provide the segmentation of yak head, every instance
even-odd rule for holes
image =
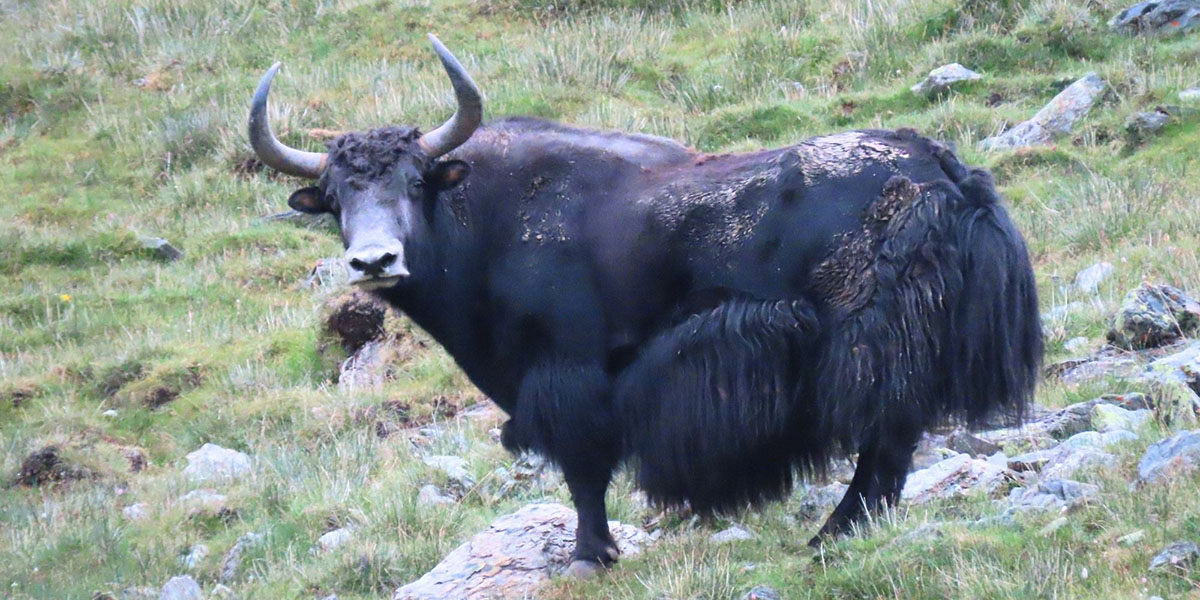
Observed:
[[[351,283],[365,289],[379,289],[393,286],[411,275],[404,248],[417,244],[430,233],[427,211],[439,193],[459,184],[470,172],[465,161],[437,159],[466,142],[482,120],[482,101],[477,87],[456,58],[430,33],[430,39],[454,87],[458,104],[456,112],[445,124],[425,134],[409,127],[387,127],[363,133],[346,133],[331,142],[326,153],[302,151],[285,146],[275,138],[266,119],[268,90],[281,63],[274,64],[261,79],[253,99],[249,122],[249,139],[261,162],[283,173],[317,180],[317,185],[298,189],[288,200],[289,207],[305,213],[332,213],[338,221]]]

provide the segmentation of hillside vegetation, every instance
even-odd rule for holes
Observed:
[[[464,419],[455,414],[481,399],[448,357],[417,330],[395,381],[371,392],[339,393],[335,381],[342,352],[320,329],[320,307],[339,290],[303,284],[319,258],[341,255],[339,239],[325,226],[269,221],[300,182],[258,169],[243,132],[252,87],[273,60],[285,61],[273,91],[272,122],[285,144],[315,150],[332,132],[395,124],[436,126],[454,107],[449,85],[424,36],[432,30],[463,60],[485,92],[487,116],[528,115],[673,137],[706,152],[750,150],[852,128],[905,126],[956,144],[965,162],[991,167],[1033,252],[1044,310],[1087,298],[1066,286],[1080,269],[1104,260],[1116,266],[1092,304],[1046,321],[1050,362],[1073,355],[1063,343],[1083,335],[1097,349],[1123,294],[1145,279],[1200,291],[1200,116],[1184,110],[1158,136],[1134,141],[1123,128],[1129,114],[1179,102],[1177,92],[1200,84],[1200,33],[1163,37],[1117,35],[1106,26],[1125,0],[765,0],[724,3],[707,0],[430,0],[0,0],[0,479],[0,598],[148,598],[171,577],[188,572],[215,598],[224,555],[247,533],[262,533],[222,592],[237,598],[381,598],[420,575],[492,519],[542,497],[569,501],[563,485],[522,486],[507,494],[492,493],[496,469],[515,463],[488,434],[498,417]],[[892,543],[928,521],[975,519],[998,511],[983,495],[899,509],[817,555],[803,545],[825,515],[803,511],[804,493],[738,521],[759,535],[751,541],[715,546],[708,537],[728,525],[665,516],[661,541],[595,582],[554,581],[545,598],[735,598],[756,584],[770,585],[790,598],[1198,598],[1196,572],[1148,573],[1149,559],[1166,543],[1200,537],[1197,477],[1135,490],[1128,484],[1145,447],[1181,426],[1153,423],[1120,451],[1120,468],[1085,473],[1103,492],[1059,529],[1039,533],[1055,515],[1032,515],[1013,525],[955,527],[933,544]],[[1029,117],[1065,86],[1093,70],[1110,86],[1103,100],[1056,147],[983,154],[977,142]],[[194,510],[178,499],[194,487],[182,475],[185,455],[209,441],[254,458],[254,474],[223,488],[224,510]],[[418,506],[417,489],[443,476],[419,459],[429,453],[464,456],[479,487],[449,506]],[[1053,407],[1138,388],[1119,379],[1073,385],[1051,380],[1039,390],[1038,403]],[[985,76],[931,98],[909,91],[931,68],[957,61]],[[52,445],[60,455],[59,481],[16,482],[26,456]],[[631,499],[631,484],[622,476],[610,491],[611,518],[636,524],[653,515]],[[322,533],[351,526],[354,538],[329,553],[311,550]],[[163,237],[185,253],[173,262],[142,246],[141,236]],[[122,509],[138,502],[149,506],[146,518],[129,519]],[[188,566],[182,561],[198,543],[211,551]],[[1117,537],[1144,529],[1142,540],[1118,545]]]

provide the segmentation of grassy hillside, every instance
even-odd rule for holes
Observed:
[[[399,379],[376,392],[341,394],[333,383],[340,352],[321,339],[318,309],[335,290],[301,285],[317,260],[342,252],[330,230],[260,219],[280,210],[297,181],[255,170],[244,131],[250,93],[260,74],[277,58],[286,65],[274,88],[272,121],[286,144],[316,150],[328,132],[396,123],[433,127],[453,109],[449,87],[423,36],[432,30],[461,57],[485,91],[488,116],[529,115],[674,137],[705,151],[742,151],[850,128],[910,126],[957,144],[965,161],[993,168],[1033,252],[1045,310],[1081,298],[1061,287],[1082,268],[1104,259],[1117,266],[1095,305],[1048,323],[1050,359],[1067,357],[1063,342],[1081,335],[1099,347],[1115,302],[1143,278],[1200,291],[1200,117],[1185,113],[1154,138],[1135,145],[1123,131],[1129,114],[1177,102],[1178,91],[1200,84],[1200,34],[1135,39],[1110,33],[1105,22],[1125,5],[1119,0],[767,0],[724,3],[707,0],[481,0],[0,0],[0,478],[0,598],[78,598],[162,583],[188,571],[210,592],[219,580],[222,556],[248,531],[265,534],[228,586],[237,598],[379,598],[420,575],[489,520],[545,495],[566,501],[566,487],[524,487],[505,497],[477,491],[451,507],[418,508],[416,490],[439,476],[416,457],[429,451],[466,457],[481,489],[512,461],[487,434],[493,421],[449,418],[447,410],[479,399],[445,354],[426,342],[406,360]],[[1137,492],[1127,487],[1138,456],[1162,431],[1155,426],[1123,451],[1121,469],[1087,476],[1103,488],[1102,498],[1048,536],[1037,533],[1051,516],[1010,527],[955,528],[936,545],[889,544],[926,521],[974,518],[996,510],[981,496],[900,511],[816,558],[803,545],[823,517],[802,512],[803,494],[743,521],[760,535],[751,542],[716,547],[707,538],[724,524],[667,523],[660,544],[595,583],[556,582],[546,597],[733,598],[755,584],[771,584],[790,598],[1085,598],[1196,597],[1197,580],[1177,574],[1147,575],[1149,558],[1165,543],[1200,536],[1200,505],[1195,478]],[[983,155],[976,142],[1030,116],[1064,86],[1091,70],[1111,85],[1105,99],[1057,147]],[[192,511],[177,500],[190,488],[180,473],[185,455],[207,441],[245,451],[256,459],[255,475],[226,488],[230,511]],[[82,477],[38,487],[9,485],[27,454],[54,444]],[[985,76],[938,98],[917,97],[907,89],[932,68],[957,61]],[[399,405],[446,432],[415,447],[409,435],[377,435]],[[1051,382],[1039,392],[1039,403],[1060,405],[1130,388],[1116,380],[1076,387]],[[622,478],[609,494],[613,518],[640,524],[643,515]],[[356,538],[330,554],[309,551],[322,532],[353,524]],[[164,237],[186,253],[172,263],[140,245],[144,235]],[[198,542],[211,551],[189,571],[179,560]],[[148,519],[131,522],[121,509],[139,501],[152,507]],[[1113,540],[1138,528],[1146,538],[1126,547]],[[129,455],[145,457],[146,468],[131,473]]]

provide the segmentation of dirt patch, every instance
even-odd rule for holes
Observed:
[[[367,295],[357,292],[351,292],[336,298],[327,304],[328,316],[325,321],[327,331],[335,336],[344,350],[349,354],[353,354],[369,341],[382,337],[385,333],[386,307]]]
[[[25,458],[18,473],[12,480],[12,484],[31,487],[60,482],[68,482],[88,478],[92,475],[85,469],[63,458],[57,446],[46,446],[32,453]]]
[[[145,365],[138,361],[126,361],[108,368],[97,383],[98,390],[103,397],[111,398],[124,386],[143,377],[146,371]]]

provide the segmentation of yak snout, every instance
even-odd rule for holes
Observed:
[[[410,274],[405,264],[403,246],[397,241],[351,247],[345,255],[349,273],[349,283],[368,289],[376,289],[393,285]]]

